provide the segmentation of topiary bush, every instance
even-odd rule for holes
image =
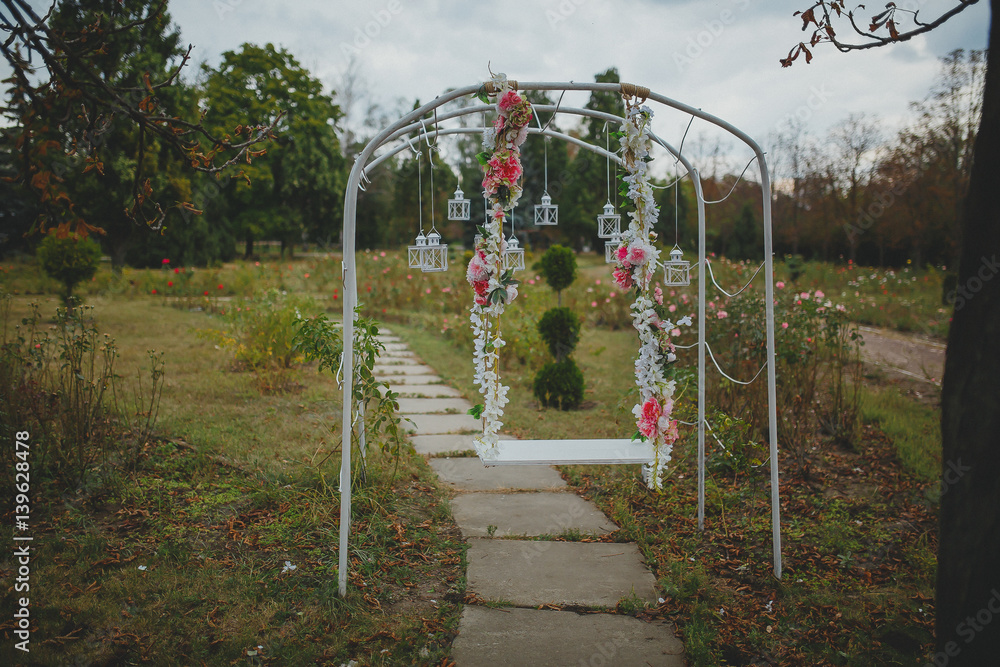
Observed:
[[[46,274],[63,283],[64,290],[61,296],[68,307],[74,287],[81,282],[90,279],[96,274],[101,258],[100,246],[90,238],[71,233],[64,237],[59,237],[54,233],[49,233],[37,247],[36,255],[41,267]]]
[[[556,361],[562,361],[574,350],[580,338],[581,322],[580,318],[567,307],[558,307],[546,311],[538,322],[537,327],[540,334]]]
[[[569,248],[557,244],[550,247],[543,256],[541,260],[541,273],[551,288],[557,292],[558,303],[561,307],[561,291],[572,284],[576,277],[577,267],[575,253]]]
[[[535,377],[533,391],[535,396],[544,407],[556,407],[563,410],[570,410],[579,407],[584,395],[584,380],[583,375],[576,363],[570,357],[559,361],[546,364]]]

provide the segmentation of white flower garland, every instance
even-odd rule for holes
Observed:
[[[672,447],[678,436],[677,421],[671,419],[675,382],[666,378],[665,366],[675,360],[674,347],[668,334],[677,326],[668,319],[662,319],[655,306],[662,305],[662,293],[657,289],[654,298],[650,298],[652,279],[658,265],[659,251],[653,244],[656,234],[653,229],[658,217],[658,209],[648,177],[647,160],[652,142],[648,128],[653,112],[647,107],[630,106],[620,130],[620,141],[626,175],[622,178],[629,187],[627,196],[634,203],[635,211],[629,213],[631,220],[628,228],[621,236],[621,242],[617,252],[614,280],[623,289],[635,288],[637,295],[631,309],[634,327],[638,333],[640,346],[635,362],[635,376],[641,399],[633,409],[638,431],[634,437],[652,441],[655,458],[643,467],[643,479],[650,488],[661,491],[663,474],[671,458]],[[690,324],[689,318],[685,318],[676,324]]]
[[[513,208],[522,191],[519,181],[522,174],[519,148],[527,136],[527,127],[532,117],[531,104],[514,91],[502,73],[491,80],[496,93],[498,117],[493,126],[484,132],[484,152],[478,156],[485,169],[483,186],[492,204],[492,212],[482,229],[482,239],[477,245],[467,271],[467,280],[473,286],[475,303],[470,310],[470,320],[474,335],[475,383],[479,386],[485,405],[477,406],[470,412],[483,419],[483,433],[474,440],[476,450],[482,461],[495,460],[498,456],[499,433],[509,388],[501,383],[499,371],[499,351],[505,344],[500,332],[500,318],[507,304],[517,296],[517,281],[512,278],[512,271],[503,269],[503,254],[506,248],[503,230],[505,211]]]

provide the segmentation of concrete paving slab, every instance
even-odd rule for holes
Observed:
[[[440,434],[482,431],[482,422],[467,414],[411,414],[406,416],[414,423],[405,427],[411,432],[423,435],[432,434]]]
[[[465,434],[436,434],[434,435],[414,435],[409,438],[417,453],[433,455],[449,452],[474,450],[473,439],[475,435]],[[479,459],[476,457],[471,459],[482,465]]]
[[[387,351],[392,350],[408,350],[408,346],[404,343],[400,342],[388,342],[383,344]]]
[[[399,402],[399,412],[403,414],[459,413],[464,415],[473,405],[464,399],[456,398],[401,398]]]
[[[408,375],[398,374],[389,376],[383,375],[380,379],[387,381],[392,385],[424,385],[441,383],[442,379],[435,375],[429,375],[425,374],[419,375]]]
[[[435,370],[430,367],[422,364],[376,364],[373,368],[373,372],[376,377],[389,377],[398,375],[415,376],[420,376],[433,375]]]
[[[400,397],[431,398],[456,398],[461,397],[461,393],[456,389],[444,384],[403,384],[389,383],[392,391],[399,393]]]
[[[683,645],[675,635],[672,624],[662,622],[648,623],[633,617],[607,614],[578,614],[571,612],[514,608],[494,609],[478,606],[465,606],[461,616],[458,635],[453,644],[451,657],[459,667],[491,667],[495,665],[531,665],[535,667],[561,667],[567,665],[594,665],[684,667]]]
[[[420,363],[415,353],[408,351],[388,351],[379,355],[377,365],[413,364]]]
[[[470,458],[452,458],[431,458],[430,464],[442,481],[459,491],[492,491],[500,489],[549,490],[563,488],[568,485],[553,467],[534,465],[485,467],[478,457]],[[458,436],[463,438],[469,437],[471,446],[471,436]]]
[[[556,542],[472,538],[468,540],[468,590],[486,599],[502,599],[519,606],[537,606],[547,604],[615,607],[621,599],[634,593],[641,599],[655,604],[657,597],[654,577],[644,564],[636,544]]]
[[[482,493],[463,494],[454,498],[451,503],[454,518],[465,537],[483,537],[489,535],[488,526],[496,525],[495,537],[520,536],[558,535],[570,530],[577,530],[585,534],[604,535],[618,528],[594,505],[572,493],[531,492],[508,494]]]
[[[393,335],[388,335],[384,333],[377,337],[378,340],[384,343],[401,342],[400,337]]]

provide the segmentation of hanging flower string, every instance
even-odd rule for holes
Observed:
[[[484,131],[483,152],[476,156],[486,172],[482,184],[492,209],[484,226],[479,227],[481,239],[476,245],[465,276],[474,291],[474,303],[470,310],[470,319],[474,337],[475,384],[479,385],[485,404],[475,406],[469,413],[483,420],[483,434],[474,440],[476,451],[483,460],[495,460],[498,455],[499,431],[509,388],[501,383],[499,371],[499,351],[505,344],[500,331],[500,318],[507,304],[516,298],[518,281],[513,279],[513,269],[503,270],[503,253],[507,249],[503,231],[506,211],[513,208],[523,192],[519,180],[523,172],[520,157],[520,147],[526,139],[532,114],[531,103],[513,90],[503,73],[492,78],[498,115],[492,126]]]
[[[622,180],[635,209],[628,214],[631,218],[628,229],[622,233],[613,276],[615,283],[623,289],[633,289],[637,297],[631,306],[633,325],[638,332],[640,347],[635,363],[636,384],[640,394],[640,402],[633,408],[637,429],[633,439],[651,440],[654,448],[654,459],[643,467],[643,477],[646,484],[654,490],[661,490],[663,474],[670,460],[673,445],[678,436],[677,421],[671,419],[675,382],[666,378],[666,365],[676,360],[675,349],[669,334],[677,325],[691,325],[690,317],[684,317],[675,324],[664,317],[662,290],[658,287],[651,291],[652,279],[658,265],[659,251],[653,244],[657,234],[652,230],[659,216],[648,174],[649,151],[652,143],[648,128],[653,112],[647,107],[629,105],[626,118],[619,131],[625,174]]]

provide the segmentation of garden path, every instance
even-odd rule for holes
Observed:
[[[454,389],[446,385],[396,337],[384,330],[381,338],[386,348],[374,373],[400,395],[400,412],[413,422],[411,441],[418,452],[427,456],[438,477],[454,491],[452,507],[454,517],[468,543],[467,603],[462,613],[452,656],[458,667],[489,665],[654,665],[670,667],[684,665],[683,646],[667,622],[646,622],[632,616],[612,613],[619,603],[636,606],[657,603],[656,583],[635,544],[548,540],[544,537],[606,535],[618,528],[594,505],[571,492],[555,468],[540,466],[507,466],[487,468],[471,453],[473,434],[482,426],[466,412],[472,406]]]
[[[861,350],[863,360],[895,374],[940,386],[943,377],[946,343],[924,336],[868,326],[859,326],[865,343]]]

